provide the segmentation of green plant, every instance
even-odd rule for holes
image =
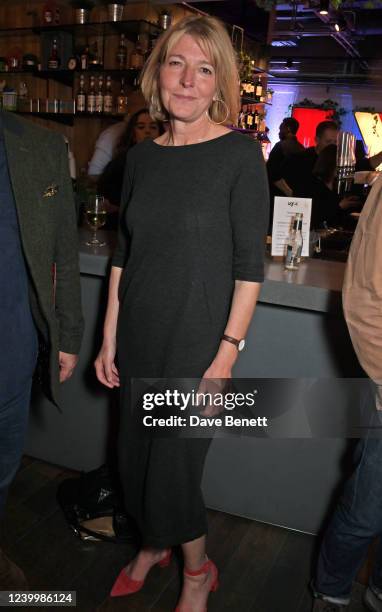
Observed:
[[[290,105],[288,107],[291,112],[294,106],[299,107],[313,108],[323,110],[332,110],[332,119],[338,123],[338,125],[341,125],[341,117],[347,113],[348,111],[339,105],[336,101],[329,99],[324,100],[322,103],[316,103],[309,99],[307,97],[301,101]]]
[[[355,113],[356,111],[361,112],[365,112],[373,114],[377,113],[375,107],[362,107],[358,106],[354,109]]]

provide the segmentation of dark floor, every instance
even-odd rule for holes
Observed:
[[[153,568],[142,591],[132,596],[115,599],[108,598],[109,589],[120,569],[132,555],[133,549],[127,545],[105,543],[83,542],[75,537],[67,525],[55,499],[57,484],[74,473],[30,458],[25,458],[10,493],[6,523],[6,551],[25,571],[32,589],[77,590],[77,610],[81,611],[172,612],[175,608],[180,586],[179,564],[176,558],[167,569]],[[208,552],[220,570],[220,587],[217,593],[210,595],[208,608],[209,612],[311,612],[311,599],[308,586],[316,541],[313,537],[214,511],[209,511],[209,527]],[[349,612],[364,612],[361,602],[363,587],[356,583]]]

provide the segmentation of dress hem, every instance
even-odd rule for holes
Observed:
[[[207,534],[208,530],[206,525],[200,529],[191,533],[184,535],[180,535],[178,536],[169,534],[168,537],[163,536],[159,537],[147,535],[144,536],[142,543],[144,547],[150,547],[162,549],[168,548],[192,541],[197,539]]]

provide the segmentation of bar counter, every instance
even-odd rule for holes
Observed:
[[[247,344],[236,365],[234,376],[246,378],[331,378],[364,376],[354,353],[342,314],[341,289],[345,264],[340,262],[310,259],[302,263],[298,272],[285,271],[282,262],[267,260],[265,278],[256,312],[247,335]],[[243,437],[213,440],[207,460],[203,484],[206,503],[210,507],[234,514],[311,533],[317,533],[329,509],[333,493],[343,475],[343,458],[350,442],[339,439],[271,439],[259,433],[259,437]],[[108,245],[95,251],[83,244],[88,232],[80,231],[80,264],[83,306],[86,326],[79,364],[72,379],[63,386],[62,414],[39,395],[34,398],[26,452],[32,456],[74,469],[89,470],[97,467],[104,461],[107,452],[115,449],[116,394],[100,386],[95,379],[93,362],[99,348],[107,291],[107,273],[115,237],[114,233],[98,232],[108,238]]]

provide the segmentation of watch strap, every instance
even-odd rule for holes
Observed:
[[[225,334],[222,335],[222,340],[224,340],[236,346],[236,347],[239,351],[239,348],[240,340],[237,339],[232,337]]]

